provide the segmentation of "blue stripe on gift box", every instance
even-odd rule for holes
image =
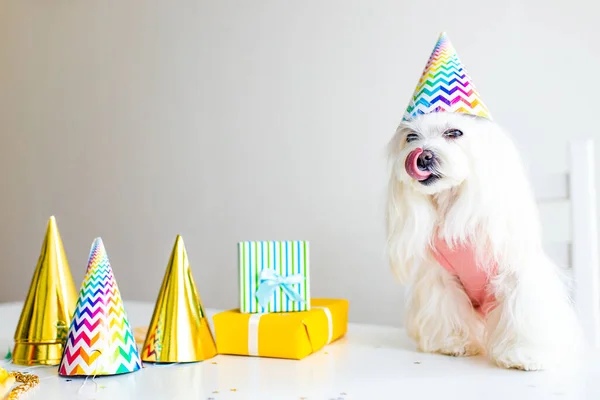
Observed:
[[[304,309],[309,310],[310,308],[310,303],[309,299],[310,289],[310,260],[309,253],[310,255],[309,243],[303,242],[304,249],[303,250],[304,259],[305,275],[306,279],[304,283],[304,297],[307,302]]]
[[[296,256],[297,252],[296,243],[292,241],[291,244],[292,251],[291,254],[291,273],[292,275],[298,273],[298,267],[296,260]],[[298,311],[298,306],[296,302],[291,302],[291,311]]]
[[[261,266],[260,270],[262,271],[265,267],[264,258],[265,254],[264,247],[264,242],[261,242],[260,245],[260,251],[261,255],[260,256],[261,262]],[[260,309],[260,311],[264,313],[266,311],[268,311],[265,308],[259,305]],[[257,288],[258,290],[258,287]]]
[[[252,261],[253,259],[253,248],[252,243],[249,244],[248,259],[248,268],[249,296],[249,311],[253,313],[253,304],[252,297],[251,297],[254,292],[253,284],[254,280]]]
[[[255,295],[259,285],[259,280],[260,266],[259,262],[260,256],[260,247],[258,242],[255,243],[256,248],[255,257],[255,272],[253,276],[255,277],[255,286],[253,292],[254,296],[253,298],[255,306],[255,312],[262,312],[262,310],[256,299]]]
[[[271,268],[270,255],[270,242],[264,242],[266,250],[266,262],[267,268]],[[267,311],[269,312],[273,311],[273,305],[274,307],[273,298],[274,296],[272,295],[268,305]]]
[[[286,253],[286,266],[285,264],[286,270],[286,275],[289,275],[290,260],[289,259],[289,242],[287,242],[285,243]],[[284,311],[289,311],[290,309],[290,302],[289,297],[286,296],[286,300],[285,301],[286,305],[285,306]]]
[[[284,272],[283,267],[284,264],[283,259],[284,250],[283,252],[283,243],[279,242],[278,245],[279,252],[278,257],[279,275],[283,275]],[[284,308],[284,296],[283,292],[279,289],[279,310],[283,310]]]
[[[297,262],[297,273],[303,273],[303,267],[301,263],[301,252],[300,241],[296,242]],[[300,283],[302,284],[297,285],[296,290],[299,295],[303,294],[302,293],[301,290],[304,284],[305,283]],[[299,303],[298,304],[297,302],[295,306],[297,310],[302,310],[303,306]]]

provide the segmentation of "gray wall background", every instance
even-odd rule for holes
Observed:
[[[596,122],[600,85],[595,68],[599,63],[597,21],[598,7],[594,1],[428,1],[305,0],[131,1],[5,0],[0,3],[0,301],[23,300],[37,260],[48,217],[56,215],[77,286],[81,283],[92,238],[102,235],[124,298],[154,301],[176,234],[182,233],[205,306],[227,308],[237,305],[236,242],[242,240],[310,239],[313,296],[347,297],[351,302],[351,321],[396,324],[402,321],[402,290],[394,283],[384,256],[383,210],[386,179],[384,146],[395,130],[439,32],[446,29],[494,117],[513,132],[531,167],[547,172],[566,168],[566,140],[600,135]]]

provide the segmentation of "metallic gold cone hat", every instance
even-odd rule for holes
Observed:
[[[46,234],[42,246],[39,258],[14,336],[15,344],[12,355],[13,363],[21,365],[59,365],[68,329],[75,307],[77,299],[77,293],[54,216],[48,221]]]
[[[74,314],[69,330],[64,353],[59,366],[59,376],[91,376],[125,374],[141,369],[141,363],[130,325],[123,304],[120,292],[107,254],[101,238],[95,238],[91,248],[87,270],[81,287]]]
[[[147,362],[167,363],[178,362],[197,362],[212,358],[217,354],[215,342],[199,295],[192,275],[188,258],[182,237],[178,234],[155,306],[142,351],[142,361]]]

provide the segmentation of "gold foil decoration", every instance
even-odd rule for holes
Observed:
[[[40,380],[38,376],[33,374],[26,374],[19,372],[14,371],[9,373],[12,378],[17,382],[22,384],[12,389],[8,396],[7,396],[6,400],[17,400],[20,396],[39,384]]]
[[[56,365],[60,363],[66,337],[77,300],[77,294],[55,218],[51,216],[48,222],[46,234],[38,261],[14,336],[15,344],[12,355],[13,364],[26,365]]]
[[[199,295],[192,274],[187,254],[182,238],[179,234],[176,239],[158,297],[142,350],[142,361],[157,363],[196,362],[212,358],[217,354],[215,342]]]

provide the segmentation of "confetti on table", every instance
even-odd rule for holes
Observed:
[[[12,355],[10,347],[9,346],[8,351],[4,359],[6,360],[10,360],[12,359]]]
[[[421,362],[419,361],[415,361],[414,364],[421,364]]]
[[[236,392],[238,390],[234,388],[233,388],[229,390],[232,392]]]
[[[210,364],[217,364],[217,362],[213,362]]]
[[[33,374],[24,373],[13,371],[8,374],[18,383],[20,383],[20,385],[13,388],[6,399],[9,400],[15,400],[20,398],[20,396],[39,384],[40,380],[38,376]]]

